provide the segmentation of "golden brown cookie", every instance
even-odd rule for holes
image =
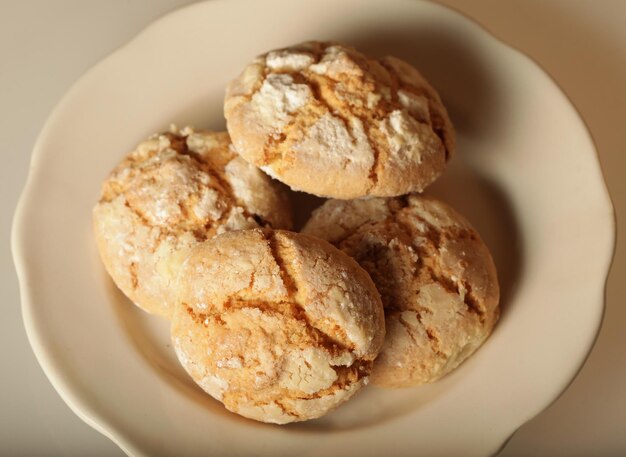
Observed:
[[[93,225],[100,254],[106,269],[117,285],[133,302],[146,311],[169,318],[172,312],[170,307],[172,283],[189,249],[198,243],[225,231],[263,226],[281,228],[291,228],[290,208],[285,189],[239,157],[233,150],[227,132],[194,132],[190,127],[182,130],[156,135],[143,142],[118,165],[103,184],[100,200],[93,209]]]
[[[495,267],[490,253],[478,234],[464,218],[447,205],[433,198],[412,195],[390,199],[377,198],[351,201],[330,200],[315,211],[302,232],[328,240],[352,257],[370,274],[381,294],[385,309],[387,334],[383,348],[375,363],[372,380],[377,386],[400,387],[433,382],[454,369],[477,349],[490,334],[499,316],[499,288]]]
[[[317,418],[348,399],[367,382],[373,362],[384,340],[384,314],[380,297],[370,277],[355,261],[325,241],[292,232],[255,229],[222,234],[196,247],[182,267],[171,332],[173,344],[179,359],[189,374],[202,388],[232,411],[251,419],[280,424]]]
[[[441,174],[455,147],[454,129],[438,94],[415,68],[396,58],[372,59],[349,47],[332,43],[308,42],[288,48],[273,51],[258,57],[227,87],[224,109],[229,133],[238,152],[247,160],[294,189],[321,196],[348,199],[366,196],[394,196],[424,189]]]

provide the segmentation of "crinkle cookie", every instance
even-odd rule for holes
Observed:
[[[292,47],[273,51],[256,58],[227,88],[224,110],[229,133],[238,152],[247,160],[294,189],[321,196],[348,199],[366,196],[395,196],[423,190],[441,174],[455,147],[455,136],[450,120],[438,94],[415,68],[396,58],[372,59],[349,47],[331,43],[309,42]]]
[[[495,267],[490,253],[478,234],[464,218],[445,204],[432,198],[411,195],[403,198],[347,201],[329,200],[313,213],[303,232],[328,240],[355,259],[371,276],[381,294],[385,309],[387,332],[385,343],[375,363],[372,380],[378,386],[399,387],[432,382],[453,370],[479,347],[490,334],[499,316],[499,288]]]
[[[292,232],[255,229],[226,233],[197,246],[181,270],[178,296],[171,328],[173,344],[179,359],[194,381],[229,410],[251,419],[280,424],[317,418],[348,399],[368,381],[373,362],[384,340],[384,313],[380,297],[370,277],[355,261],[325,241]]]
[[[182,130],[156,135],[143,142],[116,167],[103,185],[100,200],[93,209],[93,221],[95,236],[103,263],[116,284],[133,302],[146,311],[169,318],[171,314],[171,293],[173,281],[183,260],[191,247],[224,231],[264,226],[289,228],[292,224],[286,189],[246,162],[233,152],[228,134],[224,132],[194,132],[190,127]]]

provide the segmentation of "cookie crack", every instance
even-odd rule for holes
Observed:
[[[336,366],[330,365],[337,375],[337,379],[329,386],[312,393],[305,393],[301,391],[291,391],[287,389],[283,389],[282,394],[283,397],[295,400],[312,400],[321,399],[333,394],[341,390],[345,390],[354,384],[361,381],[365,378],[369,377],[373,365],[373,361],[365,360],[357,360],[349,366]]]
[[[350,349],[331,339],[323,332],[312,325],[307,319],[303,310],[296,304],[288,301],[272,302],[253,300],[230,299],[224,305],[225,310],[252,308],[260,309],[264,313],[284,316],[288,315],[302,321],[311,340],[305,346],[313,345],[324,349],[333,357],[340,355]],[[329,365],[335,372],[337,376],[336,380],[328,387],[312,393],[307,393],[297,390],[292,390],[285,388],[278,388],[281,400],[286,399],[314,400],[326,397],[350,386],[368,376],[372,367],[372,361],[357,359],[348,366],[340,365]],[[182,305],[191,319],[198,325],[207,326],[211,320],[222,326],[227,325],[222,318],[223,312],[212,311],[204,312],[198,312],[183,301]],[[299,414],[285,403],[277,405],[287,414],[299,418]],[[275,389],[279,386],[274,385],[268,389]],[[265,406],[270,403],[260,403]]]
[[[236,208],[241,208],[244,217],[253,219],[258,223],[257,219],[259,216],[248,211],[245,204],[237,197],[230,183],[225,177],[223,172],[215,169],[208,162],[203,159],[201,154],[188,148],[187,143],[187,136],[180,136],[167,133],[167,135],[170,140],[171,146],[178,154],[188,157],[193,161],[198,169],[204,172],[218,184],[204,186],[213,190],[219,194],[223,199],[225,207],[220,218],[216,220],[207,220],[203,226],[205,232],[210,232],[213,227],[223,225],[232,211]],[[188,217],[186,208],[178,202],[179,206],[185,217]],[[270,226],[268,222],[263,220],[264,224],[258,224],[263,227]],[[212,236],[202,236],[200,242],[210,237]],[[195,230],[193,234],[197,237]]]
[[[368,193],[372,191],[378,184],[379,178],[379,173],[378,169],[381,161],[381,150],[377,143],[371,140],[371,132],[373,128],[368,123],[367,130],[367,135],[368,141],[373,152],[373,162],[370,168],[368,176],[370,184],[367,190]]]
[[[434,330],[430,327],[424,326],[425,332],[432,346],[434,351],[437,355],[443,359],[447,359],[449,357],[445,353],[440,350],[440,340],[436,335]]]
[[[296,396],[296,398],[308,400],[310,399],[323,398],[334,393],[339,390],[343,390],[369,376],[373,365],[373,361],[363,360],[356,360],[354,363],[348,366],[340,366],[330,365],[337,375],[337,378],[332,385],[324,389],[318,391],[312,394],[301,394]]]
[[[411,312],[415,312],[417,320],[419,324],[424,330],[428,340],[432,351],[439,357],[445,359],[446,355],[440,351],[439,346],[439,340],[434,334],[431,328],[427,327],[421,320],[421,315],[417,312],[411,309]],[[411,340],[415,346],[419,347],[422,345],[417,340],[414,335],[410,324],[404,319],[401,312],[397,314],[400,323],[405,329]]]
[[[263,231],[263,236],[268,244],[272,256],[278,267],[282,282],[287,290],[288,298],[295,301],[295,296],[297,292],[297,286],[294,279],[290,274],[283,258],[281,254],[277,239],[274,232],[267,232]]]
[[[322,105],[326,110],[326,111],[340,120],[344,125],[353,142],[355,142],[355,137],[353,133],[352,128],[350,125],[350,118],[342,113],[340,107],[335,107],[331,101],[325,97],[321,88],[321,84],[318,78],[324,78],[328,80],[333,81],[332,85],[332,89],[334,92],[334,81],[326,76],[310,75],[309,77],[303,76],[300,78],[304,83],[308,85],[316,101]],[[364,119],[360,118],[350,110],[349,114],[357,118],[365,125]]]
[[[268,133],[267,138],[263,145],[263,163],[260,165],[268,166],[285,159],[285,152],[280,146],[287,141],[288,135],[284,133],[292,130],[292,128],[298,120],[296,116],[290,115],[289,120],[280,128],[280,132]],[[297,83],[302,83],[303,79],[299,73],[292,70],[274,71],[264,65],[263,70],[263,77],[259,87],[250,94],[246,99],[247,103],[251,102],[254,96],[259,92],[265,81],[270,73],[275,74],[284,74],[289,76]]]
[[[468,308],[469,311],[475,313],[479,318],[481,324],[484,324],[486,319],[486,310],[480,305],[480,301],[476,298],[473,292],[470,284],[466,281],[462,281],[462,284],[466,291],[464,295],[464,302]]]
[[[140,210],[134,207],[128,200],[124,198],[124,206],[132,212],[135,216],[139,218],[143,225],[147,226],[147,227],[151,228],[155,227],[152,224]]]
[[[137,269],[137,265],[134,261],[130,263],[129,268],[130,277],[131,281],[131,285],[133,290],[137,290],[139,282],[138,278]]]
[[[353,347],[341,342],[315,325],[308,316],[304,307],[297,297],[298,287],[295,278],[290,273],[286,261],[283,257],[278,241],[274,232],[264,233],[264,236],[268,244],[273,257],[279,269],[282,281],[287,291],[288,299],[292,301],[300,310],[296,317],[306,320],[307,326],[324,336],[323,338],[334,345],[339,345],[343,350],[354,351]],[[348,339],[343,330],[339,326],[335,324],[336,330],[347,342]],[[317,259],[314,268],[315,270],[317,263],[323,259]],[[318,293],[320,299],[325,293]],[[338,285],[333,284],[329,289],[333,287]]]
[[[283,413],[291,417],[298,418],[299,418],[299,416],[293,409],[289,408],[284,404],[282,400],[278,399],[273,400],[273,401],[279,408]],[[268,406],[270,404],[269,402],[264,404],[264,406]]]
[[[316,79],[322,77],[331,82],[332,91],[336,93],[335,86],[337,81],[325,75],[323,76],[312,75],[305,79],[311,89],[314,97],[328,112],[342,122],[354,145],[357,141],[355,136],[353,127],[351,125],[351,118],[358,119],[365,131],[365,137],[372,152],[373,162],[368,173],[368,178],[370,183],[366,192],[370,192],[376,185],[378,181],[378,166],[381,155],[381,150],[375,141],[372,141],[372,137],[371,133],[374,128],[368,118],[357,113],[349,103],[346,103],[345,108],[348,113],[347,115],[342,112],[341,107],[335,107],[333,103],[325,97],[321,88],[321,83]],[[350,159],[346,158],[346,162],[346,166]]]
[[[293,301],[287,300],[273,302],[256,299],[248,299],[230,298],[222,304],[224,311],[230,310],[250,308],[251,309],[257,309],[266,314],[278,316],[288,316],[301,322],[310,333],[310,337],[318,344],[325,348],[332,356],[337,356],[345,352],[352,352],[353,348],[337,340],[317,327],[311,322],[303,308],[297,303]],[[203,324],[208,319],[213,319],[220,320],[221,311],[215,311],[199,312],[184,302],[182,305],[186,307],[187,312],[194,322],[198,324]]]
[[[153,254],[156,252],[158,245],[162,243],[167,237],[170,233],[162,228],[151,224],[149,220],[143,215],[143,213],[133,206],[128,200],[124,199],[124,206],[136,217],[140,220],[142,225],[150,229],[154,229],[158,230],[157,234],[156,239],[151,242],[150,241],[146,247],[148,253]],[[136,227],[133,227],[132,235],[129,239],[136,239],[137,237]],[[118,198],[122,198],[121,194]],[[136,249],[135,245],[132,249]]]
[[[387,223],[393,216],[391,215],[386,218],[380,221],[366,221],[362,223],[355,226],[346,226],[340,223],[338,225],[347,232],[345,235],[334,240],[332,242],[333,245],[343,250],[343,244],[347,242],[359,231],[364,228],[368,226],[374,226],[380,223]]]
[[[200,154],[188,148],[186,142],[187,137],[165,133],[170,143],[169,147],[180,156],[174,158],[179,161],[183,158],[192,162],[197,170],[205,173],[214,181],[215,185],[199,185],[203,188],[210,189],[218,193],[221,198],[222,214],[217,220],[209,219],[200,222],[197,227],[180,227],[176,230],[176,224],[157,225],[151,222],[140,209],[135,206],[125,197],[125,193],[129,191],[130,184],[123,185],[117,184],[115,188],[104,191],[99,203],[110,203],[116,198],[123,198],[125,207],[131,211],[141,222],[145,226],[152,229],[157,229],[159,232],[157,241],[161,243],[166,236],[179,236],[181,232],[190,233],[199,241],[203,241],[213,236],[217,226],[223,225],[226,219],[236,206],[242,209],[245,218],[255,218],[236,197],[230,184],[218,170],[213,169],[210,164],[203,160]],[[176,204],[182,216],[182,220],[187,221],[192,217],[188,209],[182,201],[177,199]],[[152,246],[151,253],[155,250],[157,246]],[[136,173],[140,172],[133,168]]]
[[[405,109],[398,101],[397,91],[403,90],[419,96],[424,96],[427,100],[430,122],[424,122],[417,119],[410,113],[408,113],[411,117],[419,123],[424,125],[428,125],[438,138],[443,146],[445,155],[445,162],[449,160],[451,153],[447,146],[445,131],[445,120],[436,109],[435,106],[442,103],[437,98],[433,89],[427,86],[414,86],[402,83],[398,77],[393,67],[383,60],[379,62],[388,72],[394,82],[396,91],[391,92],[399,109]]]
[[[439,231],[423,218],[416,216],[429,230],[421,233],[434,245],[434,249],[426,249],[423,245],[412,242],[412,247],[418,252],[418,256],[421,260],[421,267],[426,269],[430,277],[447,291],[457,295],[463,300],[467,310],[471,313],[476,314],[481,324],[484,324],[486,319],[485,312],[472,292],[470,284],[457,278],[449,271],[442,266],[440,261],[433,251],[440,251],[443,240],[446,236]],[[398,226],[408,235],[410,240],[414,240],[413,229],[400,219],[396,220]],[[466,236],[475,237],[475,234],[470,230],[463,228],[458,230],[457,236]]]
[[[177,151],[179,154],[186,155],[192,159],[197,167],[199,169],[206,173],[209,177],[217,182],[217,186],[206,185],[205,187],[209,188],[215,191],[219,194],[225,197],[226,208],[223,214],[226,214],[230,212],[234,206],[242,206],[235,196],[232,187],[222,174],[216,170],[208,163],[202,159],[201,155],[188,149],[185,142],[185,147],[179,151]]]

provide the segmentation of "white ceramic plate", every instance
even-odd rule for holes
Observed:
[[[33,349],[54,387],[79,416],[120,445],[128,454],[141,456],[312,455],[487,455],[495,453],[515,429],[551,403],[576,375],[593,343],[602,316],[604,284],[613,246],[613,214],[590,136],[578,115],[557,86],[529,59],[501,43],[463,16],[435,4],[397,0],[358,1],[312,0],[295,2],[269,1],[217,1],[193,5],[163,17],[84,75],[62,100],[48,120],[35,147],[29,179],[15,219],[13,245],[21,287],[24,320]],[[370,387],[327,417],[307,423],[281,427],[252,422],[229,413],[197,388],[179,367],[169,343],[167,324],[134,308],[109,281],[100,263],[92,237],[90,219],[101,181],[120,158],[145,136],[175,123],[223,129],[222,100],[225,86],[256,53],[308,39],[332,39],[347,42],[374,54],[394,54],[416,64],[442,93],[459,132],[458,156],[434,190],[468,216],[483,235],[494,254],[502,285],[502,320],[485,346],[458,370],[435,385],[403,390],[380,390]],[[304,199],[300,209],[315,202]]]

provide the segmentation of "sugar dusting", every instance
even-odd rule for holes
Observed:
[[[279,129],[284,127],[294,113],[304,106],[312,96],[311,90],[308,85],[295,83],[292,77],[287,74],[271,74],[267,76],[260,89],[252,98],[251,103],[254,109],[258,112],[268,128]]]

